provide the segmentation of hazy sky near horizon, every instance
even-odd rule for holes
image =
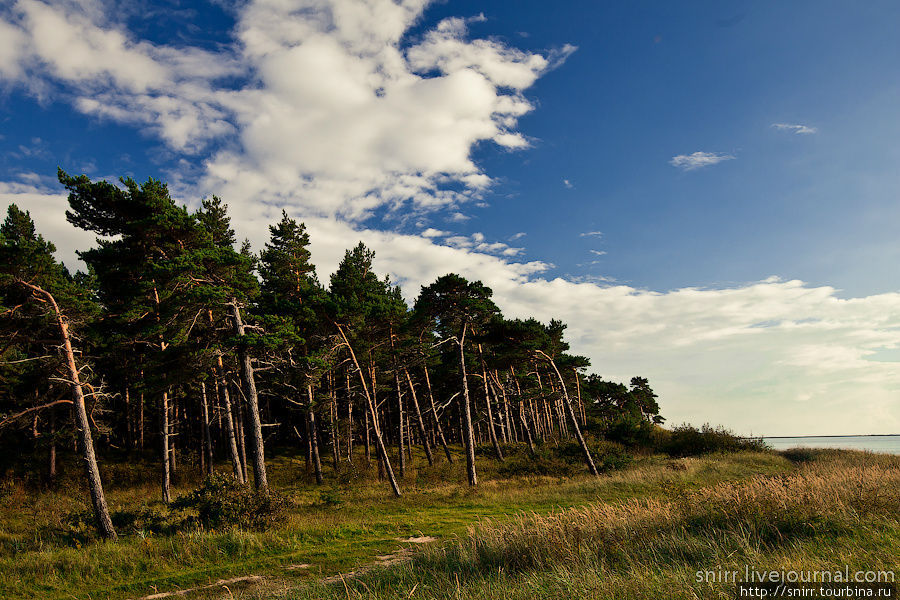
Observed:
[[[0,208],[14,202],[27,209],[70,267],[78,267],[74,250],[90,247],[93,237],[68,225],[56,168],[100,178],[163,178],[180,201],[195,207],[201,197],[217,193],[230,207],[238,233],[260,249],[282,208],[307,223],[320,278],[325,282],[346,249],[362,239],[376,251],[376,268],[400,282],[408,299],[442,273],[453,271],[488,283],[505,315],[564,319],[574,351],[591,357],[594,371],[612,380],[648,376],[669,422],[720,423],[739,432],[770,435],[900,433],[900,116],[900,5],[895,2],[563,2],[428,2],[424,0],[15,0],[0,7]]]

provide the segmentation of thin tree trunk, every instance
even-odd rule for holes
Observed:
[[[51,481],[55,480],[57,473],[56,446],[56,435],[55,414],[55,410],[51,408],[49,419],[49,431],[51,438],[49,453],[49,477]]]
[[[162,478],[161,482],[162,498],[165,503],[169,503],[171,500],[170,488],[171,484],[170,461],[169,442],[169,405],[168,392],[163,390],[162,394],[160,412],[160,448],[162,452]]]
[[[501,463],[505,461],[503,455],[496,432],[487,376],[482,350],[481,344],[477,345],[482,371],[483,387],[488,423],[488,430],[490,439],[498,459]]]
[[[393,473],[388,457],[386,449],[378,426],[378,422],[372,398],[369,393],[364,373],[361,368],[352,347],[349,342],[341,327],[336,326],[344,342],[347,347],[360,378],[367,404],[368,412],[374,425],[376,441],[379,453],[394,492],[397,497],[401,496],[401,492]]]
[[[352,465],[353,436],[352,403],[352,398],[350,380],[350,370],[348,365],[345,371],[345,383],[347,406],[347,462]]]
[[[162,393],[160,411],[160,426],[162,458],[162,467],[161,480],[162,498],[165,503],[169,503],[171,500],[170,488],[171,482],[169,444],[169,413],[168,390],[164,389]],[[156,319],[160,322],[160,304],[157,287],[153,287],[153,293],[157,312]],[[167,347],[167,343],[162,339],[162,334],[160,334],[160,340],[159,344],[161,353],[165,351]]]
[[[398,442],[399,458],[399,475],[401,479],[405,477],[406,458],[405,454],[404,415],[404,411],[402,393],[400,386],[400,382],[395,361],[394,370],[394,376],[397,399],[397,404],[399,412],[398,424],[399,428]]]
[[[247,462],[245,436],[245,423],[243,407],[244,403],[242,399],[236,396],[235,409],[235,419],[237,430],[237,440],[239,452],[240,463],[242,474],[242,482],[249,483],[247,467]]]
[[[241,484],[245,483],[244,473],[238,447],[234,416],[232,410],[232,405],[228,388],[228,384],[225,378],[222,355],[218,352],[216,364],[216,385],[218,393],[222,406],[222,411],[225,415],[226,431],[226,436],[229,448],[229,454],[232,464],[234,477]]]
[[[449,463],[453,464],[453,459],[450,451],[437,413],[433,395],[432,387],[430,381],[430,377],[427,365],[424,360],[424,354],[423,356],[423,369],[429,397],[430,408],[438,435],[446,456]]]
[[[430,466],[434,464],[434,460],[423,418],[417,398],[412,380],[407,369],[403,368],[409,386],[419,432],[421,438],[428,462]]]
[[[591,473],[596,476],[600,475],[595,465],[588,447],[583,437],[573,409],[571,405],[563,379],[553,359],[542,351],[536,351],[547,360],[556,374],[563,393],[565,407],[574,430],[575,436],[583,452],[585,461]]]
[[[329,413],[331,432],[331,442],[333,458],[333,468],[336,473],[339,466],[339,449],[338,445],[339,437],[339,419],[337,415],[337,401],[336,392],[334,388],[334,382],[333,373],[329,373],[328,377],[330,398]]]
[[[258,398],[251,358],[245,346],[241,344],[238,349],[241,372],[241,377],[248,406],[254,474],[255,488],[266,493],[268,488],[261,423],[258,402]],[[236,334],[241,338],[245,335],[244,326],[236,299],[232,298],[230,305]]]
[[[37,295],[42,296],[53,309],[60,332],[73,399],[73,405],[75,416],[75,424],[79,434],[80,446],[87,476],[97,529],[102,538],[114,540],[118,537],[113,526],[103,490],[102,483],[96,459],[91,431],[73,348],[72,347],[67,323],[55,299],[51,293],[35,285],[19,280],[21,284]]]
[[[464,427],[463,436],[465,445],[467,465],[467,473],[469,486],[477,486],[477,476],[475,462],[475,444],[473,427],[472,422],[471,407],[467,382],[465,363],[464,342],[468,323],[464,322],[459,340],[459,349],[461,381],[463,396],[463,421]]]
[[[210,425],[208,409],[208,402],[205,383],[201,381],[203,432],[205,444],[206,468],[206,473],[211,476],[214,470],[213,465],[213,459],[212,438],[210,430]]]
[[[317,429],[314,409],[313,406],[314,399],[312,385],[308,383],[307,387],[308,395],[307,426],[308,436],[310,441],[311,457],[315,475],[316,483],[320,486],[323,482],[322,470],[317,437]]]

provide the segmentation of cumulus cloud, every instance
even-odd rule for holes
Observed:
[[[776,123],[771,126],[781,131],[782,130],[792,132],[796,134],[813,134],[817,133],[817,128],[799,124]]]
[[[900,427],[900,407],[895,400],[900,374],[894,363],[872,360],[881,350],[898,348],[900,294],[841,299],[833,289],[774,279],[723,289],[684,288],[665,292],[638,289],[599,275],[571,279],[549,277],[550,263],[513,259],[523,251],[480,234],[458,235],[430,228],[415,236],[362,227],[362,219],[383,208],[393,215],[445,209],[449,224],[467,220],[467,202],[476,202],[493,181],[472,159],[472,148],[483,141],[513,149],[528,146],[528,137],[516,129],[520,118],[534,108],[524,94],[541,75],[563,62],[575,47],[539,54],[516,49],[495,40],[472,39],[469,19],[448,19],[410,39],[406,34],[420,22],[427,0],[250,0],[237,7],[235,41],[218,53],[142,41],[110,17],[98,0],[17,0],[0,9],[0,78],[35,95],[71,101],[76,110],[100,118],[138,125],[176,153],[195,154],[201,173],[199,185],[174,185],[185,199],[216,192],[229,203],[238,233],[260,247],[283,206],[308,224],[320,277],[325,282],[349,246],[360,239],[376,251],[376,268],[401,283],[408,299],[440,275],[452,270],[492,286],[499,306],[511,317],[561,318],[568,323],[573,351],[591,357],[594,370],[608,378],[649,377],[671,421],[704,419],[748,433],[791,434],[788,423],[802,423],[806,433],[891,432]],[[74,249],[92,245],[92,235],[71,228],[64,220],[65,197],[24,177],[17,183],[0,184],[0,207],[13,202],[31,211],[41,231],[59,247],[59,255],[71,265]],[[688,171],[735,158],[726,154],[697,152],[672,158],[671,164]],[[600,231],[587,231],[581,237],[600,237]]]
[[[732,155],[722,153],[697,151],[691,154],[676,155],[669,161],[671,165],[684,171],[689,171],[717,164],[724,161],[736,158]]]
[[[635,288],[601,275],[567,278],[548,278],[549,264],[539,261],[519,262],[473,249],[488,242],[484,236],[461,236],[452,242],[357,227],[332,217],[304,218],[310,232],[313,256],[321,281],[336,269],[346,248],[359,239],[376,251],[376,269],[400,284],[409,301],[438,276],[453,271],[489,284],[500,307],[508,317],[560,318],[569,324],[567,335],[574,352],[590,357],[593,371],[622,382],[635,375],[647,376],[660,396],[664,414],[674,423],[699,420],[725,424],[740,432],[772,435],[853,433],[858,432],[889,433],[900,429],[900,405],[895,401],[900,374],[896,363],[877,360],[879,352],[900,347],[896,333],[900,326],[900,293],[843,299],[829,286],[812,287],[800,281],[775,278],[721,289],[691,287],[662,292]],[[12,200],[31,211],[41,231],[58,245],[65,257],[92,244],[91,236],[68,225],[64,219],[65,198],[60,195],[42,193],[26,184],[6,185],[0,188],[0,207]],[[258,248],[265,240],[266,225],[279,217],[277,207],[237,205],[232,209],[239,236],[248,235]]]

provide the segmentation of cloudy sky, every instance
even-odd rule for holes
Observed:
[[[900,40],[897,2],[592,2],[480,2],[408,0],[12,0],[0,6],[0,208],[14,202],[29,210],[70,268],[93,238],[67,225],[55,168],[96,178],[162,178],[186,205],[216,193],[230,205],[239,234],[260,247],[282,207],[308,224],[320,277],[325,281],[346,249],[361,239],[376,250],[377,267],[402,283],[407,298],[448,270],[487,282],[506,315],[566,320],[573,349],[592,358],[594,371],[613,379],[648,376],[670,422],[721,423],[739,432],[771,435],[900,433],[900,144]]]

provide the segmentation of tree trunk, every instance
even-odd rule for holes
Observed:
[[[49,430],[51,438],[49,453],[49,477],[51,481],[55,480],[57,473],[56,444],[55,410],[51,408],[49,419]]]
[[[164,389],[161,396],[160,417],[160,425],[162,460],[161,485],[162,493],[162,498],[165,503],[169,503],[171,500],[170,490],[171,482],[169,444],[169,413],[168,390]],[[154,286],[153,293],[157,311],[156,320],[160,320],[159,309],[160,311],[160,303],[157,289]],[[161,333],[159,342],[160,352],[164,352],[167,348],[167,344],[162,338]]]
[[[160,412],[160,448],[162,452],[162,478],[161,482],[162,498],[165,503],[171,502],[171,495],[170,491],[171,485],[170,459],[169,438],[169,406],[168,391],[163,391],[162,394]]]
[[[51,293],[37,286],[20,280],[19,282],[35,294],[42,296],[53,309],[63,343],[63,347],[72,395],[76,426],[89,487],[98,533],[104,538],[110,540],[117,539],[106,502],[94,449],[93,441],[82,388],[68,329],[68,325],[59,307]]]
[[[418,402],[413,383],[407,369],[403,368],[410,389],[411,397],[416,417],[419,433],[421,438],[428,462],[430,466],[434,464],[433,456],[420,407]]]
[[[205,450],[202,455],[206,457],[206,474],[213,475],[213,462],[212,439],[210,429],[208,402],[206,391],[205,382],[201,382],[203,434]]]
[[[464,428],[463,435],[466,453],[467,469],[468,481],[470,486],[477,486],[477,476],[475,462],[475,445],[470,402],[465,365],[464,341],[468,323],[464,323],[459,340],[459,348],[461,383],[463,395],[462,401],[463,403],[463,422]]]
[[[222,406],[222,411],[225,415],[226,431],[226,436],[229,448],[229,455],[231,459],[235,479],[241,484],[245,483],[244,472],[238,447],[234,416],[228,388],[228,384],[225,378],[222,356],[220,352],[217,356],[216,371],[216,384]]]
[[[352,347],[349,342],[341,327],[336,326],[344,342],[347,347],[360,378],[367,404],[368,412],[373,423],[378,450],[395,495],[398,497],[402,495],[391,467],[386,450],[378,425],[377,417],[371,395],[369,393],[365,375],[360,366]]]
[[[264,446],[258,402],[258,398],[251,358],[245,346],[241,344],[238,349],[242,383],[244,388],[244,393],[247,400],[254,474],[256,489],[266,493],[268,489],[264,452]],[[240,311],[236,299],[232,298],[230,305],[236,334],[242,338],[245,334],[244,325],[241,318]]]
[[[331,440],[333,464],[334,471],[337,472],[339,468],[339,455],[340,451],[338,446],[339,440],[339,421],[337,405],[337,397],[334,385],[334,380],[333,373],[329,373],[328,379],[329,385],[330,402],[329,409],[329,415],[331,431]]]
[[[242,482],[249,483],[247,467],[247,462],[245,438],[245,422],[243,406],[244,403],[240,397],[235,396],[236,401],[234,403],[236,430],[239,453],[240,463],[242,474]],[[238,387],[237,391],[240,395],[240,390]]]
[[[510,374],[516,386],[517,397],[519,398],[519,416],[522,424],[522,428],[525,433],[526,438],[530,453],[534,456],[536,454],[530,429],[527,420],[525,408],[524,404],[525,400],[522,395],[521,388],[512,366],[510,366]]]
[[[482,369],[483,389],[487,414],[489,436],[497,457],[500,462],[505,462],[496,432],[493,412],[489,388],[489,384],[482,352],[481,343],[477,346]]]
[[[312,386],[310,383],[307,387],[308,395],[307,428],[311,451],[311,458],[315,475],[316,483],[320,486],[323,482],[322,470],[317,437],[317,429],[314,409],[313,404],[314,398]]]
[[[547,359],[557,377],[562,390],[566,410],[574,430],[575,436],[583,452],[585,461],[591,473],[596,476],[600,475],[595,465],[588,447],[584,439],[579,426],[573,409],[571,405],[563,379],[553,359],[542,351],[538,350],[538,353]]]
[[[446,440],[436,409],[428,368],[423,355],[423,369],[429,397],[430,408],[435,424],[439,439],[445,452],[445,454],[449,463],[453,464],[453,459]]]

